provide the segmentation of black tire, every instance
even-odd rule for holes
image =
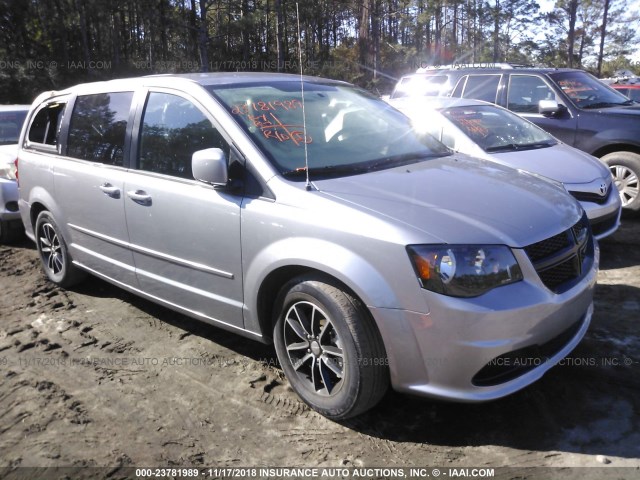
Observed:
[[[336,420],[345,419],[361,414],[378,403],[388,388],[389,376],[385,350],[381,338],[373,321],[363,304],[332,279],[317,275],[304,275],[289,282],[281,290],[276,306],[277,321],[274,328],[274,343],[279,362],[293,389],[310,407],[327,417]]]
[[[618,189],[624,209],[635,211],[640,211],[640,155],[632,152],[613,152],[601,158],[608,166],[614,178],[615,185]]]
[[[62,287],[69,287],[76,284],[84,278],[86,274],[72,264],[72,260],[69,254],[67,246],[53,217],[48,211],[42,211],[37,218],[35,226],[35,235],[36,243],[44,271],[50,281]]]

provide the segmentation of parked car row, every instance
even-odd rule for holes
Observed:
[[[82,85],[40,95],[29,110],[18,151],[19,209],[28,237],[35,241],[45,274],[56,284],[69,288],[89,273],[178,312],[265,343],[273,343],[284,373],[299,396],[317,411],[333,419],[349,418],[374,406],[388,388],[417,395],[468,402],[486,401],[508,395],[533,383],[571,351],[583,337],[591,321],[599,252],[585,209],[567,190],[583,181],[578,177],[561,177],[565,184],[493,161],[454,152],[387,103],[343,82],[287,75],[230,73],[152,76]],[[538,153],[565,149],[536,130],[516,125],[534,135]],[[590,167],[611,191],[605,171],[591,161]],[[605,195],[602,205],[615,213],[615,195]]]
[[[633,101],[640,103],[640,77],[636,76],[633,72],[626,70],[620,70],[615,72],[613,77],[601,79],[601,81],[624,95]]]
[[[468,99],[482,100],[502,106],[539,126],[563,142],[598,158],[608,165],[621,198],[623,208],[640,212],[640,105],[583,71],[563,68],[532,68],[501,64],[458,66],[450,68],[427,68],[401,78],[390,97],[394,98],[442,95]]]
[[[594,157],[558,141],[552,136],[532,123],[503,108],[483,101],[445,97],[405,98],[390,100],[391,104],[412,118],[416,127],[429,133],[446,145],[456,151],[541,175],[546,178],[561,182],[570,194],[580,201],[588,216],[594,236],[599,240],[615,232],[619,225],[621,212],[621,201],[608,168]]]

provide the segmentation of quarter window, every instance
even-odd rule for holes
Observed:
[[[30,126],[27,138],[30,143],[57,146],[58,142],[58,138],[61,121],[64,110],[66,104],[55,102],[47,105],[37,112]]]
[[[124,148],[127,126],[133,94],[132,92],[118,92],[79,96],[78,95],[70,122],[68,144],[68,156],[85,160],[117,166],[122,166],[124,158]]]
[[[222,136],[200,109],[190,101],[177,95],[155,92],[150,92],[144,112],[140,137],[139,160],[139,169],[147,171],[189,179],[193,179],[191,167],[191,160],[193,153],[199,150],[210,148],[221,148],[229,158],[229,146]]]

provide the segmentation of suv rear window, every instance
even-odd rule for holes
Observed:
[[[481,100],[496,104],[497,96],[497,92],[501,76],[502,75],[468,75],[462,96],[462,98],[467,98]]]
[[[123,165],[126,130],[133,96],[133,92],[117,92],[78,96],[72,113],[69,130],[67,155],[75,158],[117,166]]]

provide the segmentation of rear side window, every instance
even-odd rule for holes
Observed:
[[[133,92],[118,92],[78,96],[72,114],[69,129],[67,156],[95,162],[118,166],[123,166],[125,139]]]
[[[194,152],[209,148],[221,148],[229,158],[230,150],[229,146],[222,136],[203,112],[191,101],[179,96],[165,93],[151,92],[148,98],[143,117],[140,136],[139,159],[139,168],[143,170],[192,180],[191,159]]]
[[[66,103],[54,102],[45,106],[38,111],[30,125],[27,137],[31,147],[39,148],[37,144],[41,146],[57,146],[61,122]]]
[[[496,103],[497,93],[501,75],[470,75],[467,80],[462,97],[486,101],[492,103]]]

